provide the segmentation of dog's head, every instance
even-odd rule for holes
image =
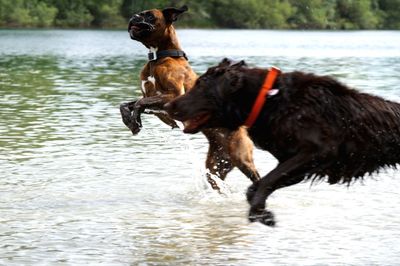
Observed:
[[[167,28],[172,26],[172,23],[177,20],[180,14],[188,10],[188,6],[183,6],[180,8],[166,8],[162,10],[156,9],[147,10],[133,15],[129,22],[128,29],[131,38],[138,41],[142,42],[145,46],[149,47],[161,40],[162,40]]]
[[[185,127],[184,130],[185,133],[196,133],[205,128],[222,127],[230,128],[239,126],[243,119],[242,117],[235,116],[234,98],[238,96],[237,92],[244,86],[244,71],[247,67],[244,61],[234,63],[227,59],[223,59],[217,66],[209,68],[206,73],[199,77],[194,87],[185,94],[177,98],[164,106],[172,118],[183,122]],[[225,114],[229,113],[229,117]]]

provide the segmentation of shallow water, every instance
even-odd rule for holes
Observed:
[[[248,207],[243,193],[250,183],[237,169],[229,175],[224,185],[224,196],[213,192],[205,182],[203,166],[207,145],[203,135],[185,135],[178,130],[172,130],[150,115],[143,118],[144,127],[138,136],[133,137],[120,120],[118,103],[138,97],[140,92],[138,74],[146,59],[146,48],[130,40],[125,31],[111,31],[1,30],[0,38],[0,265],[98,265],[400,265],[400,172],[387,170],[351,187],[303,184],[277,191],[269,200],[270,209],[277,215],[278,226],[272,229],[259,224],[248,224],[246,217]],[[283,71],[300,70],[330,75],[363,91],[400,101],[400,32],[324,32],[278,31],[180,30],[178,34],[195,70],[201,73],[225,57],[244,59],[251,64],[262,66],[278,65]],[[277,164],[268,153],[257,150],[255,154],[256,165],[263,175]]]

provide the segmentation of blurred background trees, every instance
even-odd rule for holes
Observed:
[[[179,26],[184,27],[229,28],[302,29],[400,29],[400,0],[195,0],[69,0],[0,0],[0,27],[40,27],[83,28],[91,27],[102,28],[125,28],[127,20],[135,12],[147,9],[171,6],[180,6],[187,4],[191,11],[183,16]]]

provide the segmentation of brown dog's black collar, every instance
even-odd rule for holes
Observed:
[[[155,61],[160,58],[169,57],[184,57],[187,61],[188,59],[184,51],[178,50],[163,50],[165,51],[150,52],[148,53],[148,57],[149,61]]]

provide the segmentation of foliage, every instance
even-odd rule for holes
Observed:
[[[27,1],[21,0],[7,1],[9,0],[0,0],[0,25],[16,26],[35,27],[48,27],[53,25],[55,17],[57,13],[57,9],[53,6],[49,5],[44,1],[34,0]]]
[[[337,1],[309,0],[291,0],[291,4],[296,10],[290,20],[292,27],[306,29],[318,29],[335,28],[335,24],[333,18],[334,17],[335,3]]]
[[[93,16],[92,25],[99,27],[117,27],[120,25],[126,25],[125,20],[124,20],[120,11],[120,8],[123,2],[122,0],[93,0],[91,1],[85,1],[88,9]]]
[[[379,0],[378,3],[379,7],[382,11],[383,23],[382,27],[384,28],[391,29],[400,29],[400,0]]]
[[[380,21],[382,17],[379,10],[377,10],[377,6],[373,5],[375,1],[343,0],[338,0],[336,8],[337,10],[337,18],[339,22],[338,24],[339,28],[344,29],[371,29],[378,28]]]
[[[185,0],[35,0],[0,0],[0,27],[97,27],[120,28],[126,27],[126,23],[133,13],[143,10],[154,8],[161,8],[171,6],[179,7],[187,3],[191,11],[182,16],[179,26],[188,27],[256,28],[277,29],[400,29],[400,0]]]

